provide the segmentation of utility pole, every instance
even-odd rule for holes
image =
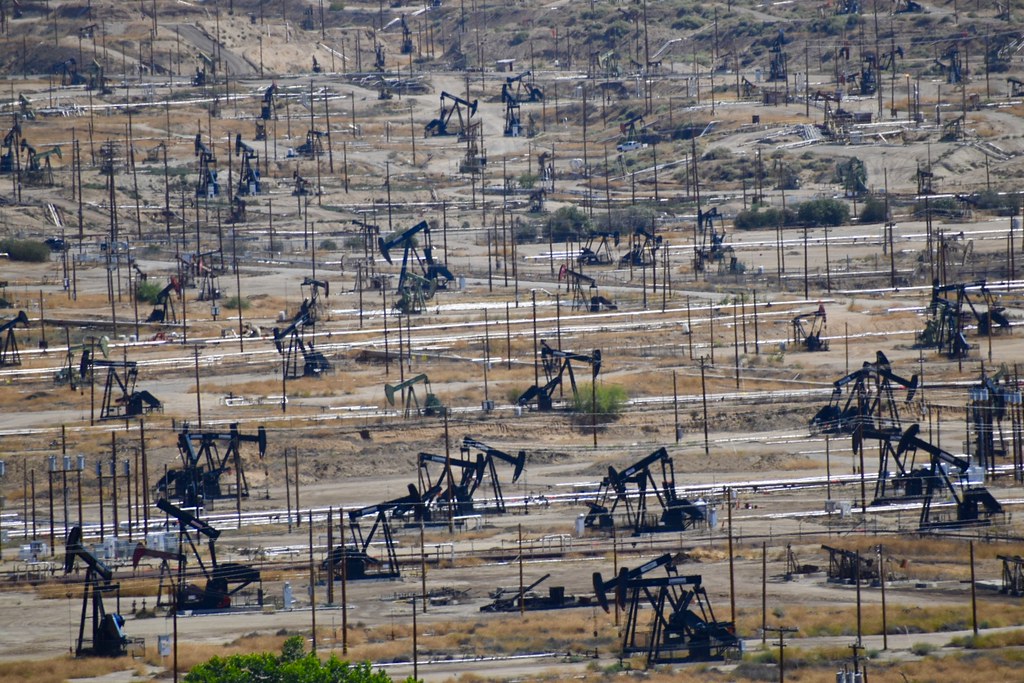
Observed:
[[[778,634],[779,639],[778,644],[779,650],[779,683],[784,683],[785,679],[784,656],[784,650],[786,646],[784,641],[786,634],[790,634],[798,632],[798,628],[792,627],[769,627],[764,630]]]
[[[705,355],[699,358],[700,365],[703,415],[704,448],[706,456],[709,456],[708,416],[706,385],[705,375],[706,359]]]

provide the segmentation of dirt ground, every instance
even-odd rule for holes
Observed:
[[[864,610],[863,640],[887,681],[934,648],[952,662],[971,629],[971,552],[982,632],[1012,649],[1024,612],[1001,588],[1002,556],[1020,555],[1019,486],[1010,475],[986,482],[1007,512],[984,528],[918,534],[919,507],[870,507],[880,461],[873,446],[855,455],[850,436],[816,434],[809,421],[830,400],[835,381],[884,355],[896,376],[920,380],[914,400],[895,390],[901,422],[957,455],[968,450],[968,393],[983,372],[1013,383],[1024,348],[1017,332],[978,335],[973,312],[967,321],[968,358],[951,360],[916,343],[927,322],[933,276],[946,283],[987,281],[987,293],[972,289],[979,310],[999,307],[1015,328],[1024,312],[1017,270],[1024,243],[1018,219],[956,202],[958,193],[1017,190],[1024,123],[1003,89],[967,114],[964,139],[944,141],[942,124],[958,112],[941,73],[920,80],[924,125],[909,125],[905,83],[883,93],[898,111],[840,142],[803,142],[801,126],[823,122],[826,101],[771,106],[734,97],[734,73],[690,77],[687,58],[676,54],[653,85],[647,125],[667,132],[680,120],[715,123],[697,142],[669,140],[620,154],[621,123],[640,99],[597,96],[599,79],[550,61],[533,70],[546,98],[521,106],[537,135],[504,137],[503,72],[458,72],[400,52],[398,25],[373,32],[378,7],[345,7],[352,24],[301,30],[298,7],[278,23],[250,19],[264,4],[236,2],[235,14],[200,15],[160,1],[156,52],[177,66],[151,76],[140,68],[150,17],[100,2],[109,42],[68,33],[53,53],[104,55],[112,93],[52,83],[46,26],[34,15],[12,21],[12,30],[33,37],[34,76],[7,62],[11,114],[24,93],[35,112],[19,133],[36,151],[60,147],[42,169],[0,176],[0,237],[68,239],[69,248],[41,263],[0,260],[0,325],[23,309],[32,323],[12,328],[20,359],[0,367],[0,509],[2,513],[0,668],[60,664],[74,647],[82,606],[82,572],[63,577],[64,535],[81,510],[89,544],[113,534],[143,536],[141,491],[179,463],[180,430],[268,432],[265,456],[248,442],[239,449],[250,497],[215,501],[202,514],[218,529],[217,560],[248,563],[261,570],[264,606],[176,620],[182,670],[215,654],[277,648],[286,634],[315,635],[319,650],[341,653],[345,619],[350,657],[388,666],[394,676],[412,675],[414,595],[433,595],[416,620],[418,674],[425,680],[514,680],[610,675],[619,669],[620,616],[595,606],[593,579],[672,553],[680,574],[700,574],[718,620],[734,621],[751,657],[706,673],[751,681],[764,625],[792,627],[807,681],[846,662]],[[423,452],[459,457],[464,436],[527,459],[518,482],[503,462],[496,469],[509,511],[475,517],[458,530],[394,523],[401,579],[347,582],[345,604],[320,567],[328,545],[327,510],[337,545],[340,514],[425,489],[416,457]],[[614,536],[576,527],[602,480],[665,446],[678,487],[716,510],[716,523],[680,532]],[[836,159],[863,160],[871,191],[887,190],[893,224],[852,222],[835,228],[735,229],[731,222],[763,184],[765,206],[844,196],[832,175]],[[146,640],[144,660],[114,663],[82,680],[147,680],[170,676],[156,642],[175,628],[163,609],[149,619],[159,584],[157,561],[137,567],[112,559],[128,636]],[[584,357],[602,351],[598,387],[619,388],[628,400],[614,415],[573,412],[573,388],[566,378],[551,413],[515,405],[517,396],[546,379],[535,359],[540,340]],[[375,240],[429,221],[417,238],[455,277],[412,316],[394,311],[401,247],[385,262]],[[102,419],[104,380],[54,383],[62,368],[76,375],[86,348],[123,369],[162,405],[143,419]],[[583,265],[574,258],[586,242],[548,242],[543,227],[569,205],[591,217],[594,229],[623,228],[610,265]],[[332,368],[320,377],[286,377],[278,336],[313,293],[306,279],[324,282],[316,324],[301,329],[303,343],[325,355]],[[561,611],[484,614],[491,590],[529,585],[547,573],[536,594],[560,585],[584,605]],[[443,91],[475,102],[483,143],[425,133]],[[880,584],[829,581],[825,545],[886,557],[885,611]],[[653,267],[625,263],[632,204],[644,205],[661,241]],[[697,207],[724,215],[726,256],[696,271]],[[161,289],[192,271],[195,281],[171,297],[178,322],[145,323],[155,304],[133,299],[140,279]],[[247,219],[229,224],[241,163],[237,134],[256,156],[263,192],[245,197]],[[200,197],[197,136],[215,156],[220,195]],[[372,70],[374,40],[386,47],[386,77],[416,81],[385,100]],[[543,152],[554,158],[554,175],[539,213],[529,208]],[[934,172],[933,201],[957,214],[922,213],[917,177],[921,167]],[[19,558],[17,548],[34,538],[50,543],[50,572]],[[828,351],[807,353],[793,319],[820,323]],[[49,455],[86,456],[80,494],[75,471],[48,476]],[[1018,410],[999,423],[1008,466],[1021,445]],[[562,2],[495,13],[495,25],[566,10]],[[792,22],[796,7],[737,8],[750,21]],[[199,52],[220,54],[207,86],[189,84]],[[331,132],[323,155],[294,154],[310,129]],[[132,474],[98,481],[93,468],[113,452]],[[574,381],[585,404],[593,365],[573,357]],[[799,169],[799,187],[777,190],[773,175],[786,164]],[[832,88],[830,70],[811,68],[808,92]],[[103,175],[101,147],[116,142],[115,175]],[[418,414],[429,392],[446,407],[446,416]],[[846,97],[844,108],[873,112],[874,97]],[[450,49],[456,10],[446,7],[440,25]],[[278,86],[271,117],[258,119],[264,92]],[[695,148],[703,176],[699,197],[689,176]],[[464,172],[464,163],[487,155],[483,173]],[[599,294],[615,305],[591,313],[588,303]],[[385,385],[414,391],[389,404]],[[934,3],[932,20],[951,15],[950,3]],[[218,288],[220,299],[199,301],[204,284]],[[28,668],[0,680],[42,679]],[[657,468],[651,485],[663,487],[670,476]],[[67,2],[58,21],[78,22]],[[255,141],[256,122],[266,125],[267,141]],[[311,193],[293,195],[301,175]],[[676,36],[662,27],[652,45]],[[477,496],[492,496],[490,474]],[[676,675],[705,675],[687,664]],[[316,609],[310,609],[310,556]],[[312,54],[326,70],[309,73]],[[283,606],[286,581],[296,602]],[[144,451],[150,482],[140,481]],[[380,226],[368,234],[354,220]]]

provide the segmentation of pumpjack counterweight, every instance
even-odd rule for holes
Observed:
[[[644,655],[648,667],[663,663],[686,661],[703,661],[723,658],[730,652],[738,652],[741,645],[733,623],[716,620],[701,575],[680,575],[670,555],[666,554],[637,568],[622,568],[618,576],[606,581],[596,571],[593,576],[595,595],[606,613],[609,609],[608,593],[612,592],[619,607],[627,612],[622,633],[621,656]],[[648,576],[662,567],[665,571],[665,576]],[[643,619],[644,613],[651,613],[649,621]]]
[[[603,480],[596,500],[588,503],[589,511],[584,519],[584,525],[589,528],[609,530],[616,526],[616,516],[620,516],[635,535],[650,533],[685,531],[703,526],[706,522],[707,505],[701,502],[693,502],[677,494],[673,461],[666,449],[662,447],[621,471],[609,466],[608,474]]]
[[[265,428],[260,425],[256,434],[242,434],[236,423],[231,425],[227,433],[204,432],[192,433],[187,426],[178,435],[178,448],[182,463],[182,468],[169,469],[156,485],[157,492],[180,501],[185,508],[203,508],[205,501],[227,498],[247,498],[249,494],[248,482],[246,478],[240,448],[242,443],[255,443],[258,447],[258,455],[262,459],[266,453],[267,439]],[[221,483],[222,476],[233,471],[235,476],[234,489]],[[225,445],[222,456],[219,444]]]
[[[276,349],[284,358],[284,372],[288,378],[293,379],[301,377],[319,377],[333,369],[331,363],[323,353],[315,349],[313,343],[305,340],[303,332],[305,328],[314,325],[320,316],[321,305],[319,297],[321,289],[326,297],[329,293],[329,284],[325,281],[314,280],[307,277],[302,284],[310,288],[310,295],[305,298],[299,310],[286,327],[273,329],[273,337]]]
[[[538,410],[545,412],[553,409],[554,393],[563,386],[563,376],[568,376],[574,400],[578,400],[579,396],[575,373],[571,362],[590,364],[591,368],[591,381],[595,381],[601,369],[602,359],[601,350],[595,350],[589,355],[576,353],[552,348],[545,340],[541,340],[541,358],[547,382],[542,386],[534,385],[517,398],[517,405],[524,407],[536,401]]]
[[[426,221],[421,221],[412,227],[387,239],[378,238],[378,247],[381,254],[389,264],[393,263],[391,251],[400,247],[403,253],[394,309],[406,314],[421,313],[426,309],[427,301],[431,299],[438,289],[445,289],[454,276],[444,263],[436,259],[430,239],[430,227]],[[418,235],[422,235],[423,244],[421,248]]]
[[[158,500],[157,507],[178,522],[180,534],[190,547],[199,569],[205,580],[205,585],[186,584],[185,580],[187,557],[180,552],[172,555],[178,562],[175,608],[178,612],[223,610],[231,608],[234,597],[253,583],[262,586],[260,570],[244,564],[228,562],[221,562],[217,559],[216,544],[221,532],[196,515],[165,500]],[[199,548],[203,537],[207,540],[209,557],[205,562]],[[262,587],[258,593],[262,596]]]
[[[3,337],[2,347],[0,347],[0,366],[16,366],[21,364],[21,358],[15,331],[16,326],[20,325],[26,328],[29,326],[29,320],[25,311],[19,311],[18,315],[14,318],[4,323],[0,324],[0,333]]]
[[[75,651],[77,657],[97,656],[102,657],[120,657],[126,654],[130,646],[142,643],[141,639],[129,639],[124,632],[125,619],[118,613],[107,611],[103,596],[113,596],[119,608],[120,599],[119,584],[113,581],[113,571],[82,545],[82,529],[77,526],[70,530],[66,543],[64,573],[69,574],[75,569],[76,561],[81,560],[87,567],[83,583],[84,589],[80,622]],[[90,634],[85,633],[88,625]]]
[[[321,570],[328,571],[333,568],[335,579],[344,576],[346,580],[397,579],[401,577],[401,570],[398,559],[391,520],[411,516],[413,520],[427,522],[430,514],[424,499],[414,485],[410,483],[408,495],[348,512],[349,539],[345,545],[335,547],[321,565]],[[370,554],[373,545],[383,545],[384,554],[383,558]],[[365,518],[374,520],[368,531],[359,522]],[[379,535],[383,540],[376,540]]]

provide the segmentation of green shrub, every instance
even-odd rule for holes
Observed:
[[[157,299],[163,288],[159,282],[148,281],[137,281],[135,291],[136,300],[140,302],[157,303]]]
[[[915,203],[914,211],[915,216],[924,217],[929,210],[933,216],[950,217],[960,216],[961,208],[958,201],[952,197],[941,197],[927,201],[922,200]]]
[[[763,209],[759,207],[739,212],[734,221],[734,227],[738,230],[772,228],[781,224],[784,227],[795,226],[798,222],[797,213],[791,208],[784,209],[771,207]]]
[[[849,220],[850,212],[848,205],[844,202],[833,199],[817,199],[800,204],[797,209],[798,218],[802,224],[812,227],[819,227],[826,226],[833,227],[845,224]]]
[[[605,229],[609,223],[614,230],[618,230],[622,239],[629,239],[628,235],[638,229],[650,230],[654,222],[655,212],[650,206],[636,205],[638,206],[629,206],[622,209],[613,210],[607,222],[597,221],[601,229]]]
[[[925,656],[937,650],[938,648],[935,644],[924,642],[918,642],[911,645],[910,651],[915,655],[920,656]]]
[[[224,308],[228,310],[246,310],[250,308],[251,302],[238,296],[228,297],[224,302]]]
[[[623,386],[611,384],[598,384],[595,390],[590,383],[578,385],[578,391],[574,398],[574,410],[588,414],[594,412],[592,399],[596,394],[596,412],[608,416],[617,416],[624,410],[628,400],[628,394]]]
[[[515,240],[519,243],[536,241],[538,234],[537,226],[535,223],[524,221],[517,217],[513,227],[513,233]]]
[[[333,240],[329,239],[326,239],[320,242],[319,249],[326,251],[334,251],[338,249],[337,243]]]
[[[590,227],[590,221],[588,216],[575,206],[568,206],[557,209],[545,224],[545,235],[555,242],[563,242],[571,240],[578,240],[588,234]]]
[[[505,392],[505,396],[508,402],[513,405],[516,405],[519,397],[523,395],[527,389],[520,386],[509,386]]]
[[[216,657],[193,668],[184,678],[186,683],[232,683],[246,681],[261,681],[265,683],[290,683],[296,681],[307,683],[391,683],[392,679],[382,671],[373,671],[369,663],[353,664],[341,661],[333,654],[323,662],[313,653],[306,653],[302,636],[295,636],[285,641],[281,655],[263,652]]]
[[[21,240],[10,238],[0,240],[0,253],[6,252],[10,260],[14,261],[31,262],[45,262],[49,260],[51,250],[45,243],[32,240]]]
[[[888,219],[885,202],[879,198],[871,197],[866,200],[864,204],[858,220],[862,223],[877,223],[886,221]]]

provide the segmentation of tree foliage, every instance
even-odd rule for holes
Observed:
[[[592,407],[594,404],[593,400],[596,396],[597,413],[607,416],[616,416],[622,412],[628,401],[628,394],[623,386],[612,384],[597,384],[595,388],[590,383],[579,384],[578,392],[574,397],[574,408],[577,412],[588,414],[594,412]]]
[[[888,220],[885,201],[877,197],[869,197],[864,204],[858,219],[862,223],[879,223]]]
[[[9,238],[0,240],[0,253],[6,253],[11,261],[36,262],[45,262],[49,260],[51,250],[45,243],[32,240],[22,240]]]
[[[835,181],[841,185],[846,196],[860,196],[867,192],[867,171],[864,162],[855,156],[836,162]]]
[[[611,225],[613,230],[618,230],[624,237],[639,228],[651,230],[655,212],[651,206],[635,205],[611,211],[610,219],[606,222],[598,219],[596,228],[603,229],[607,224]]]
[[[588,234],[590,229],[590,221],[588,216],[574,205],[560,208],[552,214],[546,223],[546,231],[551,240],[555,242],[563,242],[571,240],[578,240]]]
[[[741,230],[747,230],[769,228],[774,228],[780,226],[786,227],[796,225],[798,220],[796,211],[788,207],[784,209],[771,207],[767,208],[756,207],[749,210],[742,211],[737,214],[734,221],[735,228]]]
[[[156,303],[159,295],[163,288],[158,282],[144,281],[139,280],[136,284],[135,293],[136,298],[139,302]]]
[[[392,683],[392,679],[382,671],[373,671],[368,663],[352,664],[340,660],[333,654],[327,660],[321,661],[314,653],[306,653],[302,637],[294,636],[285,641],[280,656],[265,652],[216,657],[193,668],[184,678],[186,683]]]
[[[849,206],[844,202],[833,199],[817,199],[799,204],[797,210],[798,220],[804,225],[811,227],[832,227],[842,225],[848,222],[850,217]]]

